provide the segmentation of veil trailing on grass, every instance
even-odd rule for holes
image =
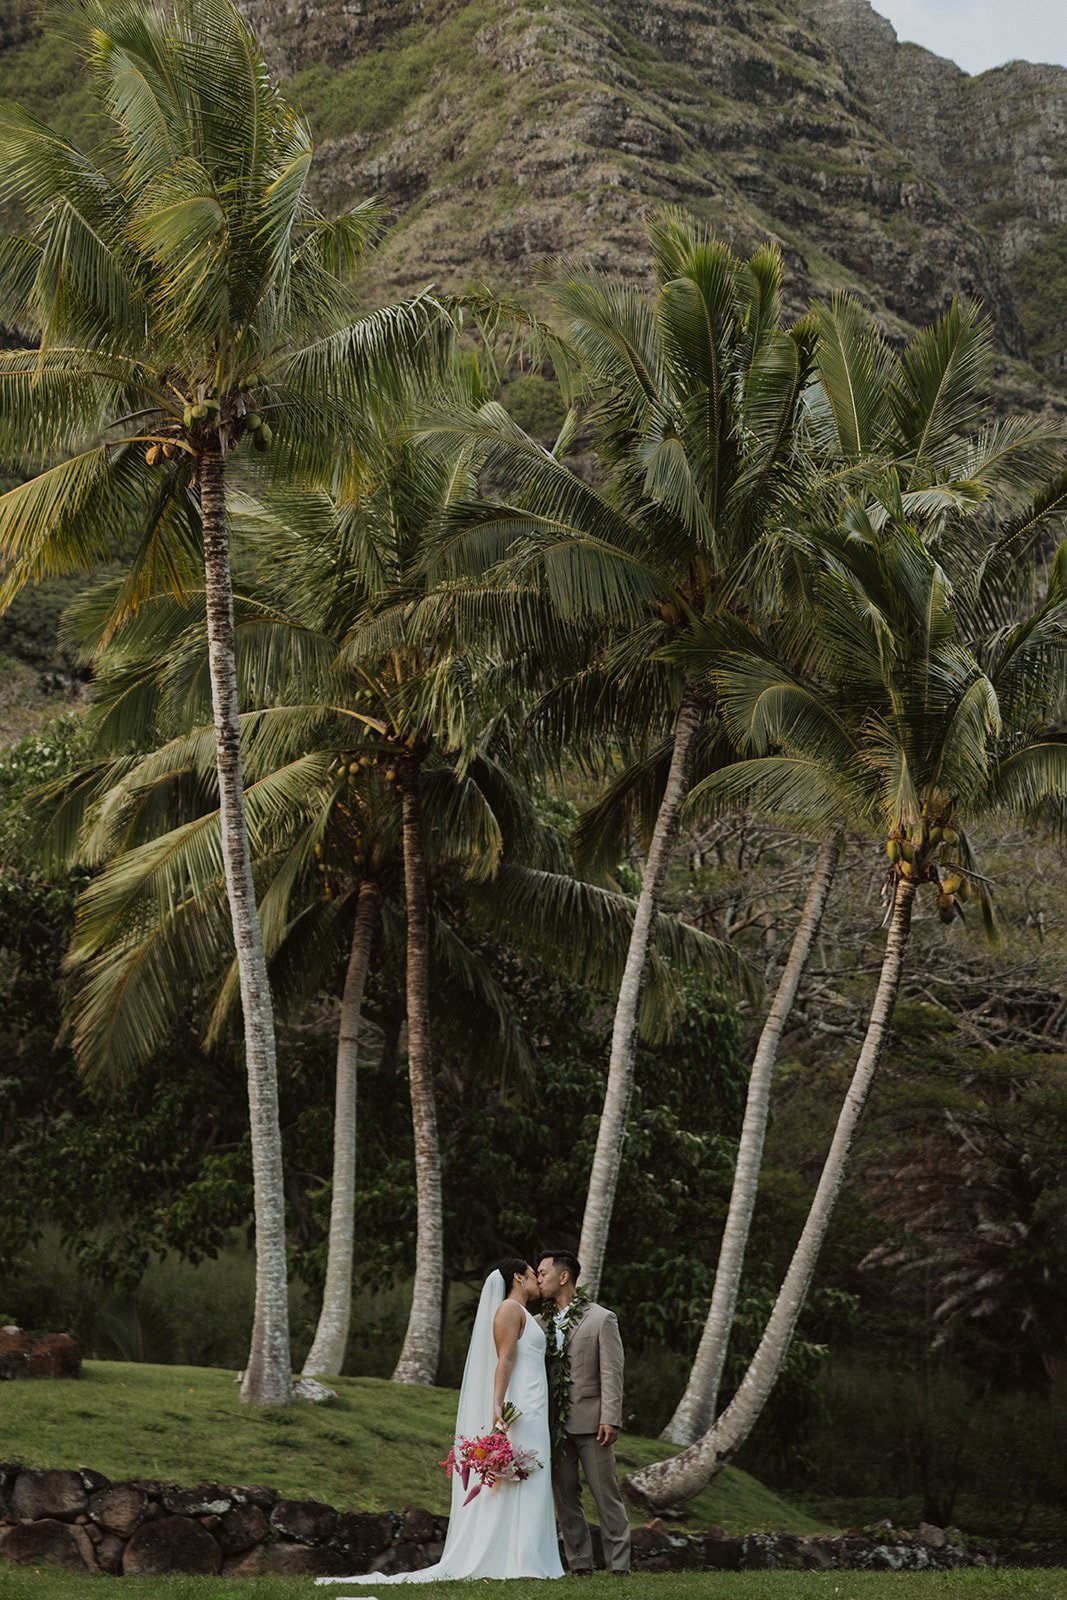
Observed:
[[[454,1432],[459,1436],[476,1437],[488,1432],[493,1422],[493,1387],[497,1361],[493,1329],[495,1315],[504,1298],[504,1283],[500,1271],[493,1271],[483,1285],[467,1353]],[[471,1576],[470,1562],[481,1543],[481,1528],[491,1497],[485,1494],[465,1507],[466,1492],[458,1472],[451,1479],[451,1506],[448,1532],[440,1563],[416,1572],[390,1574],[370,1573],[351,1578],[319,1577],[316,1584],[372,1584],[429,1582]]]

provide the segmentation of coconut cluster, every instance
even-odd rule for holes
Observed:
[[[222,420],[222,403],[218,397],[198,391],[185,394],[180,427],[176,421],[163,430],[164,436],[152,440],[145,451],[145,460],[150,467],[177,458],[183,447],[179,440],[195,435],[197,431],[218,428]],[[228,422],[228,431],[231,443],[236,443],[247,433],[257,451],[266,451],[272,443],[273,432],[269,424],[255,408],[250,396],[238,401]]]
[[[903,824],[893,830],[886,843],[886,852],[890,865],[890,878],[900,878],[918,883],[929,882],[937,886],[939,918],[950,925],[957,915],[964,916],[960,902],[966,902],[971,896],[971,885],[959,857],[959,834],[947,819],[924,820],[910,830]]]

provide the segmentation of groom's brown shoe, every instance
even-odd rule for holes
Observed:
[[[593,1576],[593,1569],[575,1569],[569,1574],[573,1577],[581,1578],[582,1577]]]

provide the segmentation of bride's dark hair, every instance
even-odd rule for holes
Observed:
[[[522,1258],[506,1258],[497,1263],[495,1270],[499,1272],[503,1280],[505,1296],[509,1294],[514,1286],[513,1279],[516,1274],[525,1275],[530,1269],[530,1264]]]

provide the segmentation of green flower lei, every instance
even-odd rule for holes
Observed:
[[[554,1317],[558,1308],[553,1300],[544,1302],[543,1314],[546,1321],[546,1358],[551,1406],[555,1421],[555,1431],[552,1443],[552,1458],[558,1457],[567,1439],[564,1421],[568,1407],[570,1384],[570,1365],[569,1344],[571,1335],[581,1320],[589,1303],[589,1296],[586,1290],[578,1288],[569,1305],[567,1322],[562,1348],[556,1348]]]

